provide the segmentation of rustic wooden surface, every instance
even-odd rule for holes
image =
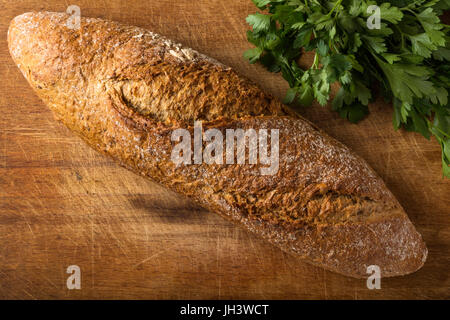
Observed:
[[[349,124],[327,109],[318,107],[302,110],[303,115],[347,145],[369,162],[384,179],[406,210],[428,245],[429,257],[423,269],[407,277],[383,279],[381,290],[368,290],[364,281],[344,277],[301,262],[217,216],[194,206],[186,200],[118,166],[89,148],[60,124],[54,121],[50,112],[36,96],[12,61],[7,50],[6,35],[9,22],[16,15],[32,10],[65,11],[70,1],[1,1],[0,4],[0,197],[0,298],[40,299],[55,298],[209,299],[226,298],[259,299],[333,299],[450,298],[449,264],[450,260],[450,180],[442,179],[439,146],[435,141],[428,141],[416,134],[393,131],[391,121],[391,106],[381,103],[371,106],[371,116],[358,125]],[[84,16],[107,18],[147,28],[170,37],[222,61],[252,79],[266,90],[281,98],[287,86],[281,78],[243,60],[241,52],[250,47],[245,38],[245,16],[256,10],[250,0],[148,1],[90,1],[76,1]],[[68,290],[66,286],[66,267],[75,264],[82,268],[82,290]]]

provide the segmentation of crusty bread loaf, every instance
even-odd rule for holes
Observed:
[[[201,205],[239,223],[250,231],[261,236],[282,249],[316,265],[353,277],[366,277],[368,265],[379,265],[383,277],[408,274],[421,268],[427,256],[426,246],[398,202],[382,181],[366,163],[340,143],[326,135],[305,120],[291,113],[286,107],[245,78],[240,77],[230,68],[197,52],[146,30],[99,19],[82,18],[79,30],[66,27],[67,14],[40,12],[20,15],[12,21],[8,33],[10,53],[24,75],[38,95],[51,109],[57,118],[95,149],[109,155],[122,165],[167,187],[191,198]],[[170,136],[176,128],[185,128],[192,132],[195,120],[202,120],[203,129],[214,128],[225,134],[225,129],[279,129],[279,168],[275,175],[261,175],[258,170],[262,164],[175,164],[170,157],[174,143]]]

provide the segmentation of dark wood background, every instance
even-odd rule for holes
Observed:
[[[270,74],[258,66],[248,64],[242,57],[243,51],[250,47],[245,38],[245,17],[256,10],[250,0],[146,1],[27,1],[0,1],[0,298],[40,299],[49,298],[215,299],[220,298],[262,299],[357,299],[450,298],[449,264],[450,260],[450,180],[442,178],[439,146],[435,140],[428,141],[417,134],[393,130],[391,122],[391,106],[380,102],[371,105],[371,115],[359,125],[351,125],[326,108],[316,107],[302,110],[302,114],[367,160],[384,179],[406,210],[428,245],[429,258],[421,270],[409,276],[382,280],[382,290],[367,290],[365,281],[344,277],[307,264],[284,253],[218,216],[196,207],[186,200],[118,166],[89,148],[60,124],[54,121],[50,112],[33,92],[9,56],[6,39],[9,22],[15,16],[28,11],[65,11],[69,4],[79,5],[83,16],[106,18],[147,28],[170,37],[230,65],[277,97],[282,98],[287,87],[279,75]],[[67,290],[66,285],[66,267],[75,264],[82,268],[82,290]]]

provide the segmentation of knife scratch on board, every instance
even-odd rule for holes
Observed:
[[[146,258],[140,262],[134,265],[133,268],[134,269],[143,264],[160,255],[160,254],[165,252],[171,249],[171,247],[168,248],[163,250],[162,250]]]

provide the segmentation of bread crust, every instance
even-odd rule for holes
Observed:
[[[37,12],[20,15],[13,20],[8,31],[8,40],[11,56],[38,95],[51,109],[57,118],[95,149],[110,156],[122,165],[192,199],[202,206],[238,223],[284,250],[318,266],[352,277],[366,277],[368,265],[379,265],[383,277],[403,275],[416,271],[426,261],[427,251],[425,244],[398,202],[379,177],[365,162],[340,143],[319,130],[306,120],[295,115],[277,100],[259,89],[256,85],[217,61],[142,28],[127,26],[99,19],[82,18],[80,30],[69,29],[65,24],[68,16],[62,13]],[[279,171],[274,175],[260,175],[261,164],[208,164],[176,165],[170,158],[174,143],[170,136],[177,127],[193,131],[194,120],[201,120],[204,130],[214,128],[225,134],[227,129],[279,129]]]

